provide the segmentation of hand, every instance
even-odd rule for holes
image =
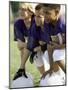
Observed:
[[[19,49],[27,48],[27,43],[23,42],[20,40],[18,40],[18,44],[17,42],[18,46]]]
[[[35,48],[34,47],[34,52],[38,52],[41,51],[41,47],[39,46]]]
[[[53,71],[49,69],[48,71],[44,72],[41,78],[42,79],[44,79],[48,73],[51,77],[51,75]]]
[[[39,41],[40,46],[41,45],[44,45],[46,43],[43,41]]]
[[[52,48],[55,49],[63,49],[64,48],[64,44],[61,45],[56,43],[53,43]]]
[[[58,36],[51,36],[52,42],[54,42],[58,44],[59,44],[59,40]]]
[[[59,48],[59,45],[58,44],[54,42],[50,42],[50,43],[49,47],[53,49]]]

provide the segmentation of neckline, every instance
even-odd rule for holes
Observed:
[[[24,21],[24,24],[26,29],[29,30],[31,28],[32,24],[32,19],[31,17],[30,26],[29,28],[28,28],[25,23]]]

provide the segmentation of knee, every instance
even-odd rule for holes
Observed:
[[[17,46],[20,51],[23,50],[23,47],[21,43],[20,44],[19,42]]]
[[[53,69],[56,73],[59,69],[59,67],[56,61],[55,63],[54,61],[53,65]]]
[[[24,53],[29,53],[30,51],[26,48],[22,49],[24,50]]]

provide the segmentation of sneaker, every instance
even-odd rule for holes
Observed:
[[[33,59],[35,55],[37,52],[32,52],[31,56],[30,54],[30,59],[29,59],[31,64],[33,64],[34,60]]]
[[[15,80],[20,77],[23,76],[26,78],[28,78],[25,72],[25,69],[19,69],[16,73],[13,79],[14,80]]]

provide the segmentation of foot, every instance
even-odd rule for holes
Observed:
[[[44,72],[41,78],[42,79],[44,79],[48,73],[51,77],[52,72],[54,71],[50,70],[47,70],[49,71]]]
[[[33,63],[33,59],[36,53],[37,52],[32,52],[32,54],[30,56],[30,63],[32,64]]]
[[[16,73],[13,79],[14,80],[15,80],[20,77],[23,76],[26,78],[28,78],[25,72],[25,69],[19,69]]]

